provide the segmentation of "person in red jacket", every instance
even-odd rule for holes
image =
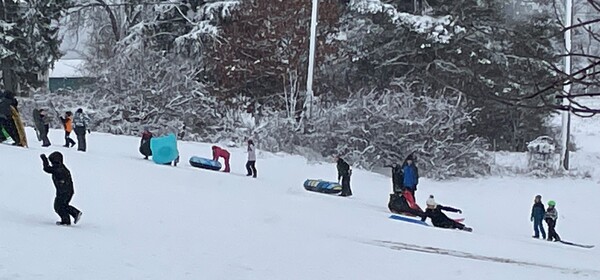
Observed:
[[[230,157],[230,153],[228,151],[217,146],[212,146],[213,158],[213,160],[217,161],[220,159],[218,158],[223,158],[225,162],[225,169],[222,171],[228,173],[230,172],[230,165],[229,161]]]

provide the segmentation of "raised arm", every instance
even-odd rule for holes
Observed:
[[[40,157],[42,159],[43,165],[43,171],[50,174],[54,174],[56,171],[56,169],[54,167],[50,166],[48,159],[45,154],[40,155]]]
[[[450,207],[439,205],[440,209],[446,211],[458,213],[462,213],[462,210]]]

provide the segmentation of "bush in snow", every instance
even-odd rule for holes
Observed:
[[[273,151],[297,152],[308,147],[324,156],[328,156],[339,153],[359,167],[371,169],[392,163],[401,163],[408,154],[416,152],[423,175],[439,179],[457,176],[465,177],[489,174],[491,161],[485,150],[484,141],[480,138],[467,135],[465,128],[471,121],[472,112],[465,111],[459,100],[451,98],[438,99],[401,92],[387,91],[362,93],[355,94],[345,101],[317,106],[308,132],[301,131],[294,119],[286,118],[274,112],[261,115],[262,121],[254,127],[247,130],[252,135],[259,135],[261,148]]]

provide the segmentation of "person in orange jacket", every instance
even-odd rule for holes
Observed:
[[[212,146],[213,158],[214,161],[218,161],[219,158],[223,158],[225,162],[225,169],[222,171],[228,173],[230,172],[230,165],[229,161],[230,157],[230,153],[228,151],[217,146]]]
[[[68,111],[65,113],[65,117],[60,117],[62,123],[65,131],[65,142],[66,140],[64,147],[69,147],[67,148],[73,147],[76,143],[72,138],[71,140],[70,135],[73,129],[73,116],[72,112]]]

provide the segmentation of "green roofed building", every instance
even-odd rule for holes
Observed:
[[[61,59],[56,62],[53,69],[50,70],[48,80],[48,88],[52,93],[60,90],[76,90],[91,83],[92,78],[85,74],[83,67],[85,61],[80,59]]]

